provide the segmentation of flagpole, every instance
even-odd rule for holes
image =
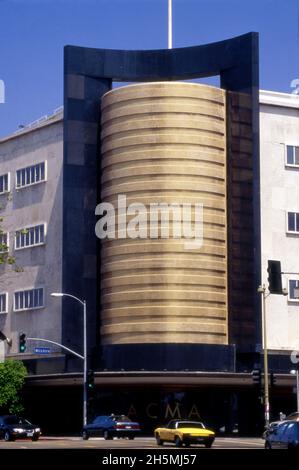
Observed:
[[[172,49],[172,0],[168,0],[168,49]]]

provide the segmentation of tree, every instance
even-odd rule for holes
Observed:
[[[21,403],[19,394],[24,384],[27,375],[27,371],[25,367],[21,361],[20,361],[10,359],[0,364],[0,408],[1,414],[10,413],[19,413],[23,411],[23,407]]]
[[[12,256],[9,252],[9,248],[7,244],[7,240],[5,238],[5,233],[1,226],[2,221],[3,223],[3,219],[4,218],[0,217],[0,266],[3,265],[13,265],[14,267],[14,271],[17,272],[22,272],[25,270],[24,269],[16,264],[16,260],[14,256]],[[27,229],[21,232],[23,233],[27,233]]]
[[[15,264],[15,258],[9,254],[8,247],[5,240],[4,239],[4,232],[1,227],[1,224],[0,226],[0,265],[3,264],[8,264],[12,265]],[[1,216],[0,219],[0,225],[3,221],[3,219]]]

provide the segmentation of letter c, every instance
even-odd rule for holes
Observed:
[[[151,403],[147,405],[146,409],[146,413],[148,417],[153,419],[157,419],[159,417],[156,415],[151,415],[150,410],[150,408],[154,407],[152,406],[157,406],[157,404],[155,403]]]

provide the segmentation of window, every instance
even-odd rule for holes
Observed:
[[[299,213],[292,212],[288,212],[287,215],[287,230],[288,232],[299,233]]]
[[[2,232],[2,234],[0,230],[0,253],[6,253],[8,251],[9,247],[9,238],[8,233]]]
[[[17,170],[16,175],[16,188],[21,188],[32,185],[42,182],[46,180],[46,162],[41,162],[41,163]]]
[[[294,166],[298,166],[299,168],[299,146],[291,146],[287,145],[286,158],[286,164],[289,165]]]
[[[44,307],[44,288],[37,288],[35,289],[27,290],[15,292],[14,297],[14,310],[17,311],[33,309],[40,308]]]
[[[170,421],[167,427],[170,429],[175,429],[176,427],[176,422],[175,421],[171,421],[171,423]]]
[[[10,189],[10,182],[9,173],[5,174],[0,176],[0,194],[3,194],[9,191]]]
[[[7,293],[2,293],[4,294],[0,294],[0,314],[3,313],[7,313]]]
[[[289,280],[289,300],[299,302],[299,280]]]
[[[16,231],[15,242],[15,250],[20,249],[40,245],[45,243],[45,224],[35,226],[26,228]]]

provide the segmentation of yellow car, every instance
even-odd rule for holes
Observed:
[[[188,446],[191,444],[203,444],[206,448],[210,448],[214,442],[215,436],[214,432],[206,428],[202,422],[182,420],[172,420],[164,427],[155,428],[154,433],[158,445],[163,445],[164,442],[173,442],[177,447],[181,447],[183,445]]]

